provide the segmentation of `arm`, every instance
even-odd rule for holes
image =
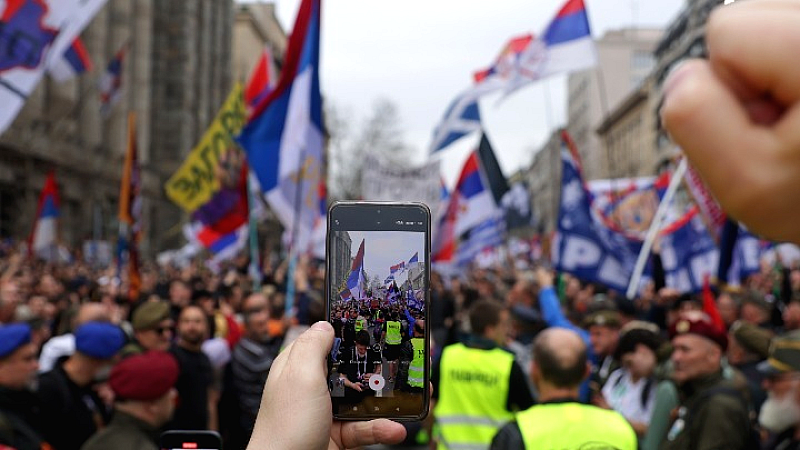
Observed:
[[[520,428],[516,422],[511,422],[503,426],[494,437],[491,443],[490,450],[510,450],[523,449],[525,448]]]
[[[529,408],[534,405],[534,400],[527,382],[527,378],[525,374],[518,363],[515,360],[512,364],[509,383],[509,390],[506,408],[509,411],[521,411]]]
[[[560,304],[552,284],[549,286],[541,286],[539,293],[539,306],[544,320],[549,326],[553,327],[568,328],[578,333],[587,345],[589,345],[589,337],[587,332],[571,323],[564,315],[560,308]]]

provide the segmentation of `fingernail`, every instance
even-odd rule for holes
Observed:
[[[665,97],[691,72],[691,65],[687,64],[688,60],[684,59],[675,64],[670,70],[664,81],[662,88],[663,96]]]
[[[323,331],[327,330],[330,325],[326,322],[324,321],[320,321],[315,323],[309,328],[316,331]]]

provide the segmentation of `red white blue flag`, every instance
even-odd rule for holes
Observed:
[[[57,186],[54,173],[52,170],[47,176],[44,187],[40,195],[37,211],[36,220],[31,234],[29,238],[29,251],[31,255],[44,258],[49,259],[56,253],[57,235],[57,220],[60,214],[59,200]]]
[[[75,77],[85,72],[92,70],[93,65],[88,53],[83,43],[80,38],[76,38],[64,53],[55,62],[49,69],[49,73],[52,78],[59,82],[63,82]]]
[[[319,51],[321,0],[303,0],[290,38],[285,60],[277,86],[255,107],[247,125],[243,129],[238,139],[247,154],[249,163],[259,182],[260,188],[269,204],[289,234],[292,251],[304,253],[310,250],[314,226],[320,221],[320,182],[322,178],[323,150],[323,131],[322,106],[319,81]]]
[[[127,50],[127,44],[120,49],[112,60],[108,64],[106,71],[100,79],[99,85],[101,108],[101,113],[105,118],[109,115],[113,106],[119,99],[121,95],[123,68],[123,63]]]

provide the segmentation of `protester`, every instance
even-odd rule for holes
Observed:
[[[170,307],[167,303],[160,301],[146,301],[133,312],[131,324],[134,332],[134,340],[123,348],[122,355],[126,356],[152,351],[168,351],[172,341],[174,322],[170,315]]]
[[[202,350],[202,346],[208,335],[208,320],[203,310],[197,306],[187,306],[181,312],[178,318],[177,331],[177,341],[169,348],[179,365],[179,376],[175,385],[178,395],[179,403],[174,413],[173,419],[166,425],[165,429],[184,430],[218,430],[216,417],[218,394],[213,385],[214,375],[212,366],[208,357]]]
[[[768,397],[762,406],[759,416],[759,424],[774,435],[764,447],[767,450],[796,450],[800,448],[800,332],[795,331],[783,336],[775,338],[769,352],[769,358],[758,367],[765,376],[764,384],[768,392]]]
[[[434,366],[432,380],[434,387],[434,396],[437,400],[433,413],[439,430],[438,440],[439,449],[488,445],[499,427],[513,417],[513,411],[528,408],[533,402],[524,373],[514,359],[514,355],[503,348],[508,338],[510,319],[508,309],[495,300],[480,300],[470,307],[469,317],[472,333],[466,342],[454,344],[444,348],[439,364]]]
[[[53,369],[58,359],[73,354],[75,350],[75,336],[72,332],[74,329],[85,323],[92,321],[110,321],[111,318],[106,307],[99,303],[85,303],[81,305],[68,333],[53,337],[43,344],[39,360],[39,372],[43,373]]]
[[[515,415],[515,420],[502,427],[492,440],[490,449],[589,448],[613,448],[621,450],[637,450],[636,433],[620,414],[590,405],[581,404],[579,400],[579,387],[590,371],[586,346],[578,334],[573,331],[562,328],[552,328],[541,332],[534,342],[532,378],[539,396],[537,405]]]
[[[264,385],[272,365],[280,350],[282,342],[282,337],[271,337],[269,326],[269,302],[264,294],[256,293],[246,298],[243,303],[244,317],[244,335],[233,350],[231,361],[232,386],[238,399],[238,404],[241,411],[239,418],[239,425],[244,436],[249,436],[252,431],[261,401]]]
[[[724,331],[718,328],[704,313],[697,311],[686,311],[669,329],[673,347],[672,361],[674,365],[673,378],[681,392],[681,407],[662,446],[665,449],[749,449],[758,444],[753,442],[746,383],[741,375],[736,381],[725,379],[722,372],[722,358],[727,347],[727,337]]]
[[[0,446],[7,446],[19,450],[41,450],[49,445],[44,441],[41,429],[42,424],[39,416],[41,409],[37,398],[31,388],[38,366],[35,347],[31,340],[31,330],[27,324],[9,324],[0,326]]]
[[[41,410],[40,417],[44,438],[57,449],[62,450],[78,449],[100,428],[109,422],[110,414],[94,388],[100,374],[111,366],[112,360],[126,342],[126,337],[118,326],[102,322],[87,322],[75,329],[75,353],[58,363],[54,369],[39,376],[37,394],[42,405],[47,405]]]
[[[83,445],[82,450],[157,450],[160,429],[172,416],[177,395],[174,386],[179,374],[178,365],[173,356],[165,352],[149,351],[144,353],[130,356],[119,363],[112,369],[109,380],[111,388],[116,396],[113,418],[108,426],[97,433]]]
[[[621,368],[616,370],[610,375],[599,396],[595,400],[595,405],[617,411],[628,420],[638,436],[643,436],[646,432],[650,422],[655,402],[656,386],[657,380],[655,373],[658,362],[658,354],[662,341],[658,333],[650,329],[640,328],[633,328],[624,332],[619,339],[614,358],[621,362]]]

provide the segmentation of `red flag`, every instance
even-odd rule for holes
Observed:
[[[719,313],[715,299],[710,287],[709,275],[707,273],[704,277],[703,286],[703,310],[709,317],[716,328],[723,332],[727,329]]]

